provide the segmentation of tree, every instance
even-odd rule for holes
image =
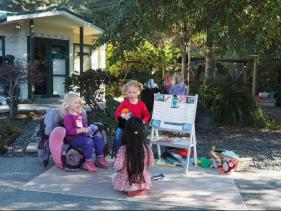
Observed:
[[[28,81],[32,82],[37,81],[35,82],[40,82],[41,78],[40,72],[38,71],[37,66],[33,65],[28,65],[18,64],[14,65],[2,64],[4,65],[0,65],[0,84],[4,85],[8,87],[9,105],[9,117],[12,118],[14,117],[18,109],[19,98],[19,94],[17,91],[18,87],[22,84],[27,83]]]
[[[104,24],[106,30],[98,40],[97,39],[96,46],[105,43],[111,43],[114,47],[116,60],[123,58],[127,52],[136,50],[146,42],[144,41],[149,41],[156,48],[163,49],[167,40],[175,46],[181,49],[182,61],[182,72],[185,77],[186,68],[187,48],[190,47],[190,40],[192,36],[192,32],[195,26],[193,25],[194,21],[190,21],[197,15],[196,12],[191,12],[192,5],[189,4],[194,2],[192,1],[188,1],[178,0],[174,2],[170,1],[149,1],[132,0],[128,1],[110,1],[102,5],[100,1],[85,1],[85,4],[79,7],[78,11],[87,16],[94,19],[96,23],[102,22],[101,20],[104,20],[105,24],[101,23],[101,27]],[[165,65],[165,61],[162,68],[164,74]],[[158,52],[164,54],[161,50]],[[100,17],[96,17],[98,13]]]
[[[250,0],[231,0],[227,1],[221,0],[177,0],[173,1],[155,0],[122,0],[118,1],[114,0],[106,1],[95,0],[93,1],[87,0],[78,7],[82,13],[91,18],[106,29],[105,33],[98,39],[96,45],[104,43],[109,43],[113,44],[115,61],[125,56],[127,52],[137,50],[147,40],[156,47],[161,48],[165,40],[169,40],[171,44],[180,49],[182,61],[182,72],[185,73],[186,65],[190,68],[190,61],[186,61],[190,56],[189,50],[195,36],[202,37],[205,51],[206,60],[205,70],[206,80],[212,79],[212,75],[214,67],[214,59],[218,56],[222,55],[239,56],[247,56],[251,54],[258,54],[269,53],[273,55],[280,55],[280,50],[273,45],[281,45],[280,18],[281,2],[272,0],[266,1]],[[185,75],[188,79],[188,70]]]
[[[40,9],[45,9],[51,7],[66,7],[70,6],[73,1],[69,0],[39,0],[41,1],[35,0],[4,0],[0,3],[2,3],[1,8],[2,10],[6,10],[12,12],[25,12],[32,11]]]

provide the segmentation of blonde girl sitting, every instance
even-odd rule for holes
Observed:
[[[64,122],[64,126],[66,130],[66,141],[70,146],[82,149],[85,157],[86,161],[82,167],[92,173],[96,172],[96,166],[103,168],[109,168],[108,164],[104,157],[103,149],[104,147],[104,142],[100,137],[96,136],[92,137],[88,135],[91,129],[83,120],[82,111],[83,107],[83,103],[81,98],[77,94],[69,92],[65,95],[63,102],[60,108],[60,115],[62,119],[63,117]],[[96,162],[92,162],[93,148],[95,148],[96,158]]]

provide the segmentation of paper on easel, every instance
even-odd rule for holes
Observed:
[[[196,110],[195,97],[193,96],[175,96],[160,94],[155,94],[153,112],[152,116],[151,125],[158,128],[166,129],[176,131],[186,132],[190,132],[192,128],[192,124],[194,121],[195,116],[194,115]]]

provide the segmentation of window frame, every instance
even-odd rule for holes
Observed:
[[[2,43],[2,50],[1,48],[2,52],[2,64],[5,64],[5,37],[0,35],[0,40]]]

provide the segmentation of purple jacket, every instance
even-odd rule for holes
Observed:
[[[64,118],[64,126],[66,130],[66,138],[67,140],[71,140],[78,135],[77,133],[77,129],[80,128],[87,127],[87,123],[83,120],[83,118],[82,114],[77,115],[67,114]]]
[[[186,85],[184,84],[176,84],[172,86],[169,90],[169,94],[172,95],[188,95],[188,90]]]

